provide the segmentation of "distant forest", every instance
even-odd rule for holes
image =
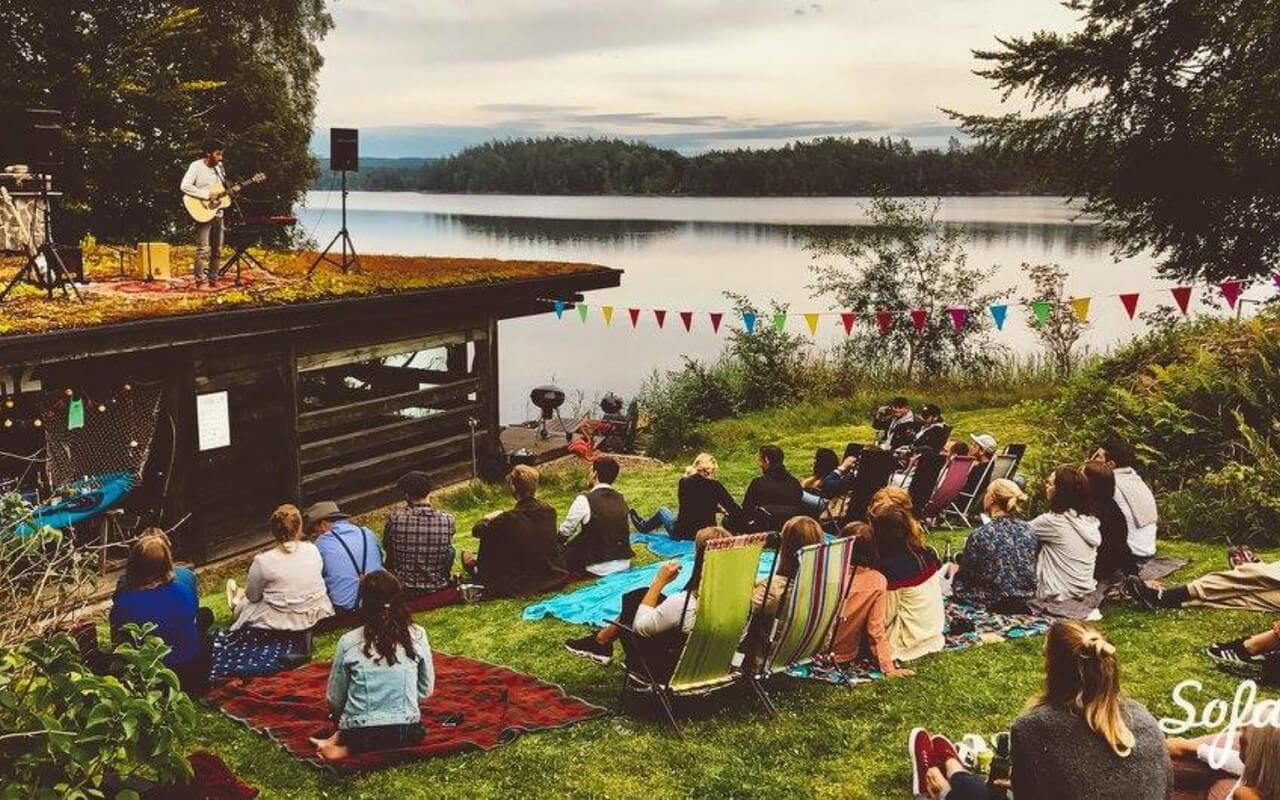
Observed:
[[[554,138],[493,141],[469,148],[451,157],[435,159],[363,159],[360,172],[348,175],[349,188],[376,191],[404,190],[455,193],[690,195],[715,196],[837,196],[885,193],[899,195],[1050,194],[1056,189],[1045,182],[1020,159],[981,145],[965,147],[953,139],[945,150],[913,148],[908,140],[825,138],[768,149],[715,150],[691,157],[643,143],[609,139]],[[317,189],[337,186],[336,175],[327,169],[326,159],[314,185]]]

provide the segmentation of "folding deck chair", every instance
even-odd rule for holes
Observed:
[[[995,468],[999,459],[1008,457],[998,456],[980,465],[976,464],[972,467],[964,488],[960,491],[942,513],[944,517],[956,520],[961,528],[971,524],[971,518],[976,504],[995,474]],[[980,475],[972,490],[968,490],[969,482],[973,477],[975,471],[980,471]]]
[[[853,571],[851,560],[854,539],[838,538],[830,542],[803,547],[799,552],[799,568],[787,587],[784,606],[779,612],[764,648],[763,656],[751,673],[750,682],[762,702],[773,713],[777,711],[762,684],[768,678],[795,665],[806,663],[827,649],[832,631],[852,583]]]
[[[664,682],[656,679],[647,662],[639,655],[637,665],[626,661],[620,705],[625,712],[628,691],[648,692],[654,695],[676,735],[682,735],[674,714],[673,702],[678,696],[706,695],[742,680],[743,676],[736,668],[735,657],[751,616],[751,604],[760,558],[768,537],[765,533],[711,540],[707,545],[698,592],[698,604],[695,622],[683,646],[671,678]],[[635,632],[621,625],[623,637],[636,637]],[[628,656],[634,651],[638,654],[641,648],[628,646]]]
[[[976,462],[973,456],[952,456],[944,467],[942,475],[920,517],[921,523],[938,518],[964,488],[968,480],[969,475]]]

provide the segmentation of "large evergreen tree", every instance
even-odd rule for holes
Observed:
[[[1273,0],[1068,0],[1065,5],[1081,13],[1081,29],[1068,35],[1042,31],[1029,36],[999,40],[1000,49],[974,53],[985,66],[978,71],[1006,96],[1023,95],[1035,103],[1031,114],[976,115],[955,114],[969,132],[994,145],[1028,155],[1047,174],[1087,201],[1086,211],[1102,216],[1122,255],[1154,250],[1169,276],[1215,280],[1263,275],[1274,272],[1280,244],[1280,2]]]
[[[0,98],[16,107],[43,106],[63,110],[66,129],[66,165],[55,173],[57,187],[66,194],[61,206],[64,242],[87,230],[104,239],[125,241],[174,234],[187,220],[179,205],[178,183],[187,163],[198,155],[199,143],[211,135],[225,139],[233,178],[262,169],[271,179],[253,194],[287,209],[307,187],[316,168],[307,151],[315,107],[316,77],[321,61],[316,44],[333,25],[322,0],[223,0],[215,4],[195,4],[164,0],[39,0],[0,0]],[[10,112],[6,123],[12,136],[16,115]]]

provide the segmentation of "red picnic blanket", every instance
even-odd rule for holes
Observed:
[[[343,774],[387,767],[398,763],[454,754],[474,748],[488,750],[511,741],[524,732],[556,728],[602,716],[607,710],[566,694],[561,688],[507,668],[434,651],[435,693],[422,703],[422,721],[427,736],[411,747],[362,754],[330,766]],[[291,671],[249,679],[234,679],[215,689],[208,696],[224,713],[273,738],[295,757],[323,767],[308,738],[332,734],[334,727],[328,715],[325,693],[331,664],[317,661]]]

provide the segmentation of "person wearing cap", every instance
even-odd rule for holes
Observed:
[[[435,592],[448,586],[455,553],[452,542],[455,532],[455,521],[452,515],[431,507],[428,497],[433,488],[431,478],[422,471],[412,471],[400,478],[396,485],[405,497],[406,505],[391,512],[385,526],[382,541],[385,552],[385,568],[396,574],[406,594],[422,594]]]
[[[970,472],[966,484],[961,493],[964,497],[977,497],[979,492],[983,490],[983,482],[988,478],[988,472],[984,466],[994,458],[998,446],[996,438],[988,433],[970,434],[973,446],[969,448],[969,454],[973,456],[975,460],[974,466]]]
[[[305,513],[307,534],[311,536],[323,559],[323,576],[331,602],[337,611],[351,611],[357,609],[360,580],[364,575],[383,569],[382,553],[374,534],[366,528],[353,524],[334,501],[322,501],[310,506]]]

